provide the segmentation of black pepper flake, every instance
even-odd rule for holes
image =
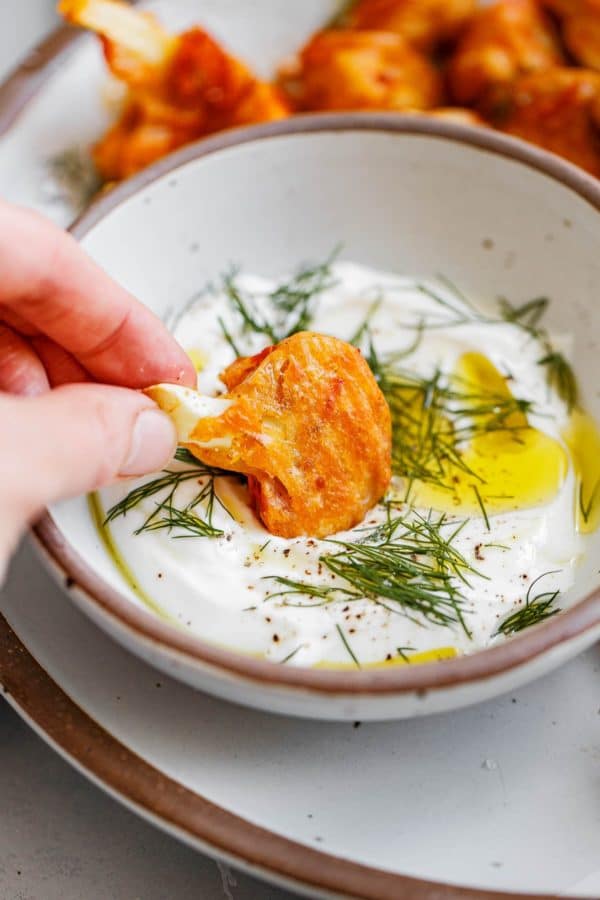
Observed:
[[[485,558],[482,553],[481,550],[482,544],[480,543],[475,546],[474,550],[476,559],[479,560],[484,560]]]
[[[276,634],[274,634],[272,640],[274,641],[272,642],[278,643],[280,639],[278,635]]]
[[[355,721],[353,724],[353,728],[356,729],[360,727],[362,723],[359,721]]]
[[[265,620],[267,623],[271,623],[271,617],[267,616],[266,618],[265,616]]]
[[[290,548],[287,548],[283,550],[283,554],[286,558],[289,556],[290,552]]]

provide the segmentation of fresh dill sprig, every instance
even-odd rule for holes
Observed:
[[[532,588],[543,578],[549,575],[557,574],[557,570],[544,573],[536,578],[530,585],[526,595],[525,604],[510,615],[499,625],[495,634],[506,636],[512,635],[549,618],[560,612],[560,608],[555,606],[555,602],[560,593],[558,590],[542,592],[531,598]]]
[[[279,660],[280,665],[286,664],[288,662],[302,649],[303,645],[301,644],[296,647],[296,648],[286,655],[283,659]]]
[[[520,328],[540,344],[543,352],[537,364],[546,368],[546,383],[563,401],[570,412],[578,403],[578,387],[576,377],[571,366],[563,354],[555,349],[547,330],[541,323],[550,303],[548,297],[536,297],[517,306],[503,297],[498,300],[498,316],[483,313],[474,306],[459,288],[442,275],[437,278],[455,299],[449,300],[433,287],[426,284],[416,284],[417,290],[451,313],[453,317],[445,321],[427,324],[426,328],[445,328],[473,323],[490,324],[510,323]]]
[[[131,491],[120,501],[108,510],[104,522],[107,525],[148,499],[160,494],[165,494],[142,524],[134,533],[138,535],[148,531],[180,529],[185,532],[174,537],[218,537],[224,532],[213,525],[213,516],[216,503],[227,511],[219,499],[215,487],[215,480],[232,474],[206,465],[198,460],[185,448],[178,448],[175,455],[176,462],[187,464],[190,468],[185,469],[165,470],[157,477],[138,486]],[[199,483],[200,488],[192,500],[183,507],[177,506],[175,501],[178,489],[181,485],[194,480]],[[201,506],[205,513],[205,519],[199,516],[196,509]]]
[[[408,485],[407,497],[414,481],[428,482],[451,489],[447,478],[448,468],[453,467],[480,481],[479,477],[466,463],[460,449],[477,436],[498,431],[512,432],[516,441],[526,424],[514,424],[515,416],[519,414],[519,421],[532,410],[532,402],[516,397],[497,394],[481,389],[462,379],[445,376],[437,369],[429,378],[404,371],[392,363],[379,359],[375,356],[372,361],[374,373],[390,409],[392,421],[392,464],[394,473],[405,478]]]
[[[273,345],[292,335],[309,328],[313,320],[316,302],[319,296],[336,283],[330,268],[341,249],[337,247],[323,262],[302,267],[288,280],[280,283],[264,297],[266,311],[259,310],[256,297],[249,292],[241,289],[237,282],[238,271],[234,269],[225,275],[222,282],[224,292],[232,309],[241,319],[243,332],[264,335]],[[242,354],[223,321],[219,318],[219,323],[224,336],[238,357]]]
[[[513,304],[502,296],[499,300],[499,308],[502,321],[514,323],[532,334],[532,336],[537,336],[539,322],[545,314],[549,305],[549,299],[546,297],[540,297],[529,300],[518,306]]]
[[[336,629],[344,646],[357,668],[362,668],[359,661],[351,647],[349,642],[343,630],[339,624],[336,624]]]
[[[445,513],[434,519],[432,512],[427,516],[414,512],[411,516],[394,515],[393,504],[388,504],[387,521],[370,529],[364,529],[361,539],[356,542],[337,540],[328,541],[336,550],[320,555],[319,562],[341,581],[338,585],[315,585],[280,576],[268,577],[285,589],[269,595],[270,599],[281,596],[300,595],[320,600],[320,605],[337,600],[348,601],[366,599],[386,606],[388,610],[398,611],[415,621],[420,617],[439,625],[460,625],[467,636],[471,636],[464,619],[464,599],[460,590],[460,582],[468,586],[468,574],[479,574],[456,548],[453,542],[464,526],[464,522],[457,525],[450,522]],[[450,534],[445,533],[449,527],[453,528]],[[392,602],[391,607],[381,601]]]
[[[348,343],[361,349],[364,341],[372,342],[371,323],[372,319],[379,309],[383,299],[380,295],[370,306],[364,318],[357,328],[352,336],[348,339]]]
[[[579,509],[584,522],[588,523],[591,512],[600,490],[600,479],[598,479],[589,495],[589,496],[586,502],[583,497],[584,487],[583,481],[579,484],[578,495],[578,499]]]
[[[157,504],[159,515],[146,523],[141,528],[136,530],[135,534],[163,530],[170,531],[175,528],[183,530],[184,534],[177,534],[172,537],[176,539],[195,537],[218,537],[224,534],[223,530],[215,527],[211,523],[212,516],[208,514],[206,520],[200,518],[187,507],[183,509],[179,509],[169,504]]]
[[[488,532],[491,530],[489,518],[482,498],[479,490],[476,484],[472,484],[472,488],[475,494],[477,502],[479,506]]]
[[[537,364],[546,368],[546,380],[548,387],[554,390],[571,411],[578,401],[578,387],[576,378],[572,368],[562,353],[555,349],[549,337],[547,330],[539,324],[547,311],[550,300],[546,297],[537,297],[518,306],[510,303],[506,298],[500,298],[499,307],[502,321],[512,323],[520,327],[541,344],[544,352]]]
[[[546,382],[549,388],[554,390],[566,405],[569,412],[578,404],[578,386],[576,377],[572,368],[562,353],[551,348],[549,343],[544,346],[548,352],[536,362],[539,366],[546,366]]]
[[[241,317],[244,331],[265,335],[273,343],[277,343],[277,339],[273,324],[265,318],[261,318],[259,313],[253,307],[250,297],[243,295],[236,282],[238,273],[235,269],[223,276],[223,289],[232,309]]]
[[[222,318],[223,317],[218,317],[218,320],[217,320],[224,338],[231,348],[237,359],[243,355],[229,331]]]

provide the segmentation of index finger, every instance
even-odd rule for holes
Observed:
[[[142,388],[161,381],[195,385],[196,377],[190,360],[157,317],[114,281],[87,256],[72,237],[34,213],[0,201],[0,306],[28,324],[31,330],[45,335],[71,353],[92,376],[101,381],[133,388]]]

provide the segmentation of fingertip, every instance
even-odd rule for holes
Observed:
[[[139,412],[134,425],[129,452],[119,472],[120,476],[139,476],[158,471],[164,467],[173,457],[177,443],[177,437],[175,427],[171,419],[154,405]]]
[[[177,380],[175,383],[188,387],[197,388],[197,372],[193,363],[186,353],[184,359],[184,364],[181,369]]]

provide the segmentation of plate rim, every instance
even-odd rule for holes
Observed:
[[[64,537],[48,510],[33,530],[47,554],[78,587],[78,599],[84,609],[94,609],[126,629],[129,635],[160,647],[162,652],[182,658],[189,664],[240,677],[257,685],[314,692],[319,695],[374,696],[414,693],[421,698],[430,690],[441,690],[496,677],[530,663],[553,648],[567,643],[600,624],[600,586],[559,615],[497,646],[459,657],[430,663],[377,670],[341,671],[286,667],[264,660],[258,660],[237,651],[219,647],[162,621],[145,610],[135,607],[125,595],[110,586],[88,566]],[[139,191],[191,162],[246,144],[295,135],[349,131],[366,131],[424,136],[454,142],[525,165],[570,189],[600,214],[600,182],[576,167],[539,148],[486,129],[414,115],[387,113],[341,113],[337,114],[298,115],[282,121],[227,131],[184,147],[98,197],[70,228],[75,237],[80,240],[102,218]]]
[[[293,889],[321,891],[320,895],[358,900],[444,900],[548,900],[552,894],[526,894],[469,887],[417,878],[366,865],[313,848],[258,825],[222,807],[176,781],[129,748],[76,703],[37,661],[4,616],[0,614],[0,684],[4,697],[21,717],[56,751],[87,778],[138,814],[197,849],[245,869],[252,874]]]

